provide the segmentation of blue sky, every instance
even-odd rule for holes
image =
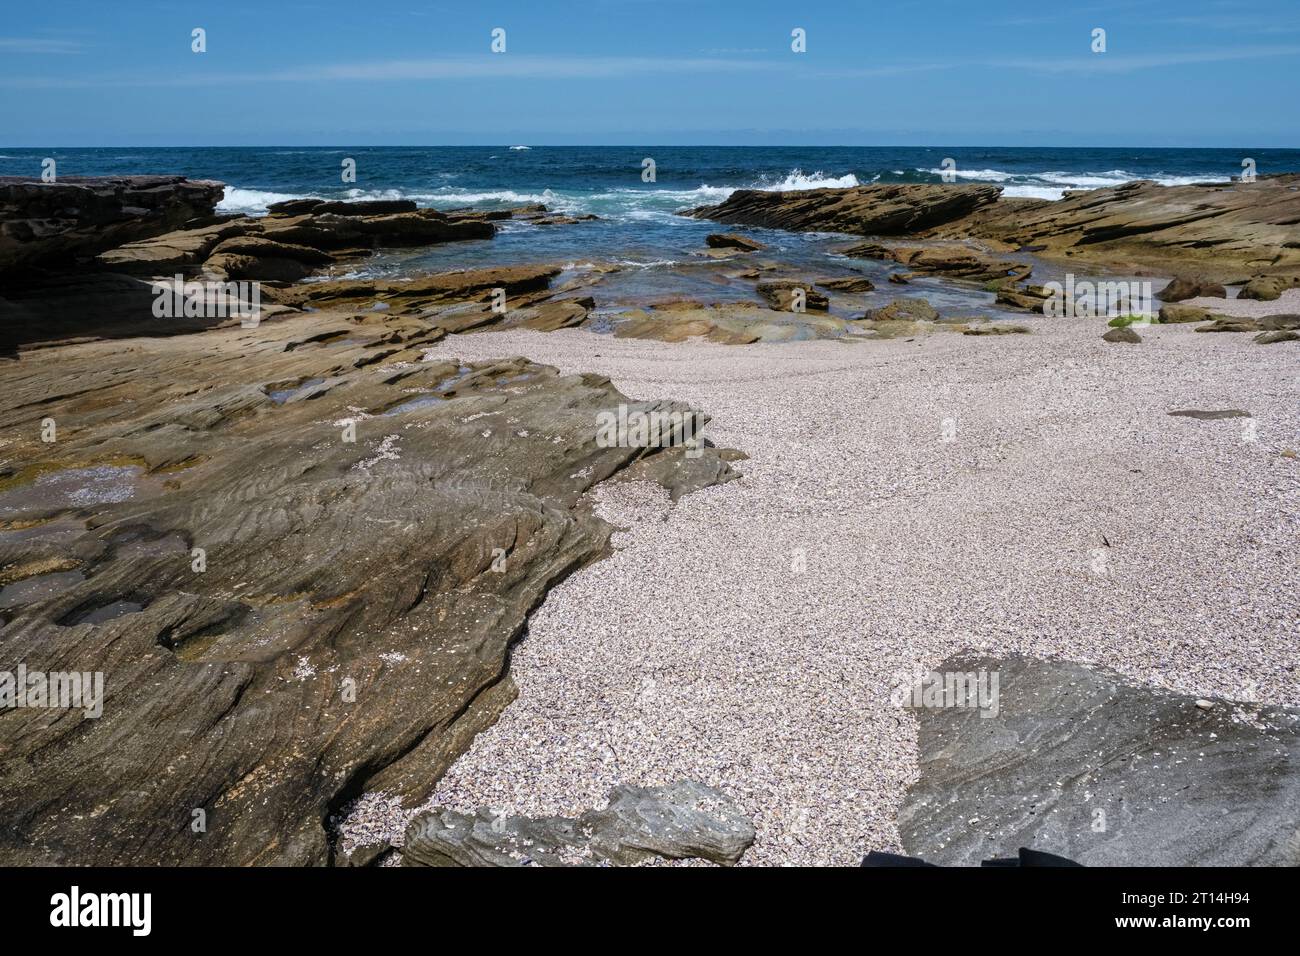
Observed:
[[[6,1],[0,24],[0,146],[356,144],[615,144],[1300,146],[1300,4],[1295,0],[1130,0],[1091,2],[968,0],[890,0],[886,3],[753,0],[551,0],[452,2],[374,0],[143,2],[134,0]],[[191,29],[207,30],[207,53],[191,53]],[[506,30],[506,53],[491,53],[491,30]],[[793,28],[806,30],[807,53],[791,52]],[[1106,53],[1091,52],[1093,29],[1106,29]]]

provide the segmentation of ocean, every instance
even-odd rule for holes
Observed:
[[[603,283],[607,292],[638,301],[663,296],[697,295],[719,301],[747,294],[719,286],[706,272],[695,280],[681,270],[717,225],[674,215],[680,209],[721,201],[738,188],[777,190],[850,186],[889,182],[940,183],[946,158],[955,161],[956,182],[999,184],[1005,195],[1055,199],[1068,189],[1091,189],[1143,178],[1171,185],[1199,182],[1226,182],[1241,175],[1243,158],[1253,159],[1258,174],[1300,171],[1300,150],[1087,148],[803,147],[581,147],[515,146],[449,147],[264,147],[24,149],[0,146],[0,175],[39,175],[44,157],[54,157],[59,175],[176,174],[221,180],[228,185],[220,210],[261,215],[272,202],[299,197],[338,199],[410,198],[422,206],[495,208],[542,202],[557,213],[598,215],[599,221],[550,228],[504,221],[496,239],[379,254],[346,274],[355,277],[398,276],[445,269],[552,261],[580,271],[596,259],[616,261],[626,269]],[[818,269],[834,257],[843,237],[746,230],[766,242],[786,262]],[[343,162],[355,160],[356,182],[343,182]],[[948,290],[938,285],[928,293],[941,308]],[[654,182],[642,180],[645,159],[654,160]],[[947,304],[970,305],[963,296]]]

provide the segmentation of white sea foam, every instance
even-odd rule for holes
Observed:
[[[510,146],[509,149],[512,151],[524,151],[531,150],[531,147],[522,145]]]
[[[780,181],[773,183],[764,178],[754,187],[765,191],[791,191],[830,188],[849,188],[861,185],[855,175],[849,174],[837,177],[827,175],[820,171],[805,175],[800,168],[795,168]]]
[[[1172,186],[1209,182],[1223,182],[1231,180],[1229,176],[1171,176],[1159,175],[1143,176],[1121,169],[1098,172],[1047,171],[1027,173],[1014,173],[993,169],[970,170],[958,168],[950,171],[939,168],[930,169],[918,167],[916,171],[942,177],[947,171],[959,179],[998,183],[1004,183],[1003,195],[1010,197],[1026,197],[1059,200],[1067,190],[1085,190],[1117,186],[1138,179],[1148,179],[1163,185]]]
[[[320,198],[298,194],[292,194],[227,186],[223,198],[216,207],[218,211],[251,214],[264,214],[270,204],[291,199],[306,198]]]
[[[1062,198],[1065,190],[1060,187],[1032,186],[1023,185],[1010,185],[1003,188],[1003,196],[1008,197],[1033,198],[1055,200]]]
[[[939,168],[929,168],[917,167],[915,171],[940,176],[949,173],[960,179],[967,179],[991,182],[1002,182],[1014,178],[1014,174],[994,169],[981,169],[977,170],[957,168],[950,170]]]

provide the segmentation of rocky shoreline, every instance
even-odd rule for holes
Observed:
[[[906,404],[869,404],[886,355],[910,391],[963,348],[978,352],[985,395],[967,381],[929,425],[983,416],[971,403],[1001,401],[999,364],[1119,361],[1135,394],[1155,394],[1162,358],[1182,363],[1164,374],[1195,404],[1185,373],[1196,349],[1224,364],[1205,400],[1228,404],[1229,373],[1260,353],[1248,402],[1266,437],[1244,467],[1289,509],[1295,478],[1295,414],[1278,404],[1299,332],[1300,176],[1227,187],[1164,187],[1138,182],[1049,202],[1001,199],[995,186],[877,186],[778,193],[745,191],[685,214],[735,226],[845,233],[845,248],[822,274],[807,274],[743,231],[711,234],[695,268],[750,299],[621,302],[605,292],[613,261],[579,272],[549,261],[376,279],[356,272],[375,251],[494,240],[498,224],[582,230],[584,221],[539,207],[438,212],[404,201],[275,203],[264,218],[218,214],[221,184],[164,177],[0,183],[0,353],[6,398],[0,417],[0,658],[37,672],[103,672],[104,716],[18,708],[0,714],[0,863],[361,865],[395,861],[405,843],[409,864],[616,864],[691,858],[720,862],[847,862],[870,849],[929,846],[917,810],[895,824],[916,752],[913,721],[895,723],[884,672],[836,651],[811,654],[819,665],[842,668],[846,687],[778,676],[799,655],[719,592],[725,579],[743,580],[752,611],[794,599],[825,637],[886,633],[911,614],[908,597],[887,587],[880,618],[864,623],[842,603],[857,587],[810,593],[790,554],[816,551],[837,524],[822,508],[832,487],[868,497],[845,533],[865,535],[874,507],[891,518],[889,482],[938,495],[930,469],[961,483],[1014,452],[1021,420],[985,423],[993,454],[971,449],[959,463],[909,460],[916,432],[856,449],[898,466],[862,474],[840,416],[903,422]],[[1142,348],[1119,358],[1105,318],[1044,318],[1035,270],[1070,262],[1157,278],[1166,303]],[[1191,690],[1296,706],[1276,682],[1295,654],[1238,627],[1242,674]],[[682,421],[718,441],[602,444],[595,423],[615,410]],[[707,533],[743,484],[760,490],[751,514],[768,539],[724,546]],[[944,283],[985,290],[998,316],[941,313],[924,296]],[[688,649],[711,620],[766,633],[737,659],[709,638],[710,660]],[[160,293],[170,281],[217,285],[200,310],[159,317]],[[804,453],[819,476],[791,498],[766,484],[785,456]],[[652,631],[662,652],[627,672],[584,642],[607,629],[630,660]],[[1259,833],[1295,809],[1290,765],[1267,764],[1285,799],[1258,801]],[[852,742],[820,722],[848,688],[865,709]],[[751,724],[732,702],[743,661],[767,676]],[[920,291],[868,308],[877,287],[854,263],[887,263],[889,281]],[[1081,655],[1072,638],[993,642],[992,651]],[[781,368],[806,355],[839,389],[827,400]],[[1167,434],[1131,471],[1170,476],[1179,443]],[[1148,683],[1156,673],[1107,637],[1101,662]],[[663,623],[638,620],[666,594],[706,602],[698,617],[662,606]],[[620,550],[620,538],[658,528],[678,550]],[[629,723],[623,693],[647,678],[668,700],[634,698],[642,730]],[[1095,627],[1097,591],[1069,587],[1080,623]],[[896,670],[909,665],[906,649],[873,635],[870,650]],[[1209,653],[1199,645],[1168,666],[1181,687]],[[530,748],[549,716],[573,730],[550,748]],[[828,793],[824,821],[792,825],[791,805],[816,813],[818,788]],[[642,587],[640,615],[598,584]],[[791,708],[809,707],[819,722],[787,740]],[[684,725],[668,710],[679,688],[700,712]],[[1279,747],[1293,749],[1295,714],[1273,708],[1268,721],[1290,728]],[[523,646],[528,678],[518,704],[511,660]],[[917,660],[973,645],[948,634]],[[1143,692],[1114,684],[1143,724]],[[1213,465],[1197,475],[1239,505]],[[1184,585],[1195,602],[1215,584],[1199,576]],[[1248,545],[1206,545],[1228,564]],[[569,634],[543,605],[577,614]],[[1078,494],[1073,471],[1047,490]],[[642,503],[622,516],[608,504],[622,496]],[[588,710],[608,691],[611,722]],[[733,362],[759,387],[726,381]],[[1045,398],[1077,413],[1072,397],[1052,391]],[[1284,588],[1274,615],[1297,610]],[[1239,775],[1258,765],[1225,753]],[[1005,616],[1032,629],[1025,607]],[[725,571],[729,546],[745,567]],[[679,537],[694,520],[703,541]]]

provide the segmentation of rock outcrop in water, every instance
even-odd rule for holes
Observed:
[[[1300,711],[1224,700],[1210,701],[1133,684],[1108,671],[1072,663],[1016,657],[997,659],[960,655],[937,666],[937,673],[999,674],[997,713],[987,716],[969,707],[914,708],[920,727],[920,774],[899,815],[899,827],[906,852],[943,865],[978,865],[982,859],[1013,856],[1021,846],[1058,854],[1087,865],[1166,866],[1300,865]]]
[[[1074,260],[1120,270],[1156,269],[1174,273],[1195,273],[1215,282],[1240,283],[1257,274],[1300,276],[1300,175],[1261,177],[1258,181],[1167,186],[1148,181],[1136,181],[1101,189],[1069,193],[1059,201],[1004,199],[963,219],[928,231],[935,238],[978,238],[1005,248],[1034,247],[1039,255],[1060,260]]]
[[[0,274],[39,264],[70,263],[124,243],[174,230],[193,219],[211,216],[223,195],[224,185],[216,181],[192,180],[177,176],[129,176],[125,177],[64,177],[52,183],[18,177],[0,177]]]
[[[1300,277],[1300,173],[1242,182],[1167,186],[1144,180],[1100,189],[1067,193],[1060,201],[1000,197],[1000,187],[962,184],[881,184],[863,187],[782,192],[739,190],[722,203],[686,211],[687,215],[728,223],[806,231],[831,231],[870,236],[909,236],[934,239],[981,240],[999,252],[1029,247],[1043,257],[1122,269],[1155,268],[1171,272],[1192,271],[1218,282],[1241,283],[1255,276]]]
[[[683,214],[725,223],[802,231],[825,231],[864,235],[904,235],[950,222],[996,201],[1002,191],[999,187],[978,185],[881,184],[845,189],[823,189],[788,191],[738,190],[720,204],[695,208]]]

